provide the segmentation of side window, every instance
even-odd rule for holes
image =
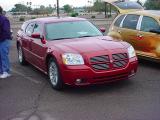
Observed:
[[[140,16],[138,15],[127,15],[124,21],[122,26],[123,28],[134,29],[135,30],[137,26],[138,21]]]
[[[142,20],[141,27],[141,29],[139,30],[143,31],[148,32],[153,29],[159,29],[160,27],[157,21],[154,19],[150,17],[144,16]]]
[[[41,35],[42,31],[42,26],[41,28],[42,25],[38,23],[37,22],[34,26],[33,33],[40,33]]]
[[[123,15],[121,16],[115,21],[114,26],[115,26],[119,27],[122,21],[125,16],[126,15]]]
[[[25,29],[28,24],[26,22],[22,24],[24,25],[21,26],[21,30],[24,31],[25,31]]]
[[[25,32],[27,32],[25,33],[29,36],[31,36],[31,35],[33,32],[34,24],[36,23],[30,23],[27,27]]]

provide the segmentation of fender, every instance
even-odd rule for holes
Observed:
[[[114,39],[118,40],[122,40],[122,36],[117,32],[113,31],[110,31],[107,35],[113,38]]]

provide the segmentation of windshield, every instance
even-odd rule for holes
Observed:
[[[135,2],[127,1],[129,2],[114,2],[114,5],[118,6],[120,9],[143,9],[143,7],[137,3]]]
[[[88,37],[101,36],[103,35],[93,24],[88,21],[74,21],[70,22],[64,22],[54,23],[50,23],[46,24],[46,39],[48,40],[69,39],[73,38]]]

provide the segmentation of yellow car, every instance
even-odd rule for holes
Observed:
[[[111,5],[112,6],[119,12],[117,13],[125,13],[137,11],[144,10],[144,9],[141,5],[136,2],[135,2],[128,0],[101,0],[104,2]]]
[[[116,17],[110,27],[108,35],[112,37],[117,39],[121,39],[128,42],[129,43],[136,49],[137,55],[138,55],[144,58],[147,58],[158,61],[160,62],[160,11],[146,10],[139,10],[139,11],[124,13],[122,13]]]

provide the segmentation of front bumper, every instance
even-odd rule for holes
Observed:
[[[138,62],[136,57],[135,57],[131,59],[130,58],[129,62],[126,67],[120,69],[105,71],[98,72],[93,70],[93,69],[88,66],[84,65],[80,66],[68,66],[64,68],[61,71],[61,75],[63,80],[65,84],[72,85],[80,86],[94,84],[101,84],[110,82],[114,82],[115,81],[127,79],[132,76],[137,72]]]

